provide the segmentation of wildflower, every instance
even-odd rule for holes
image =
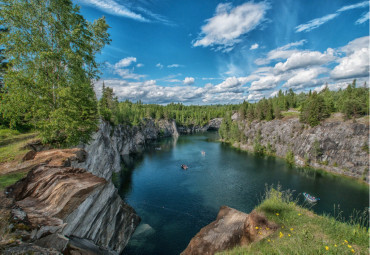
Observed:
[[[334,247],[338,247],[337,246],[335,243]]]
[[[281,232],[279,234],[280,239],[281,238],[285,235]]]
[[[298,216],[301,216],[301,213],[298,213]]]
[[[270,242],[272,240],[269,239],[266,241]]]
[[[288,234],[289,237],[292,235]]]
[[[348,241],[346,240],[343,241],[346,243],[348,243]]]
[[[254,228],[258,230],[260,228],[257,226]]]
[[[289,229],[292,231],[295,229],[291,228]]]
[[[326,245],[325,248],[328,252],[329,248],[328,245],[327,247]]]
[[[351,249],[351,252],[354,253],[356,251],[353,249]]]
[[[350,245],[348,245],[348,248],[352,248],[352,246]]]
[[[268,226],[267,228],[266,226],[266,230],[269,230]]]
[[[276,213],[276,216],[279,216],[279,213]]]

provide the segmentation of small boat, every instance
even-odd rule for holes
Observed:
[[[182,164],[181,167],[182,169],[187,170],[188,168],[188,166],[184,164]]]
[[[313,196],[312,196],[309,194],[305,192],[303,192],[303,194],[306,200],[310,202],[314,203],[320,200],[321,199]]]
[[[201,153],[204,157],[206,153],[205,152],[205,151],[201,151]]]

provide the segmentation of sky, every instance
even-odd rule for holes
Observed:
[[[346,87],[353,79],[357,79],[357,84],[362,86],[369,78],[369,1],[329,0],[280,0],[258,1],[182,0],[72,0],[81,7],[80,12],[89,22],[105,16],[110,28],[111,41],[96,58],[101,64],[101,79],[95,82],[96,94],[100,95],[102,83],[112,88],[120,101],[128,99],[134,102],[140,100],[144,103],[166,104],[170,102],[201,105],[239,103],[246,101],[253,102],[276,95],[279,90],[285,91],[291,89],[298,93],[313,90],[320,91],[326,84],[333,90]]]

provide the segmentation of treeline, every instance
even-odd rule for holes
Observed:
[[[157,120],[164,119],[172,119],[176,121],[177,125],[186,126],[193,126],[197,125],[202,126],[207,124],[211,119],[223,117],[228,113],[238,110],[239,105],[203,105],[205,106],[193,105],[187,106],[180,103],[171,103],[165,106],[156,104],[144,104],[140,101],[134,103],[127,100],[122,102],[118,102],[118,98],[114,94],[112,89],[103,85],[102,92],[102,96],[99,101],[99,112],[102,118],[103,119],[115,125],[120,124],[131,125],[135,126],[145,121],[145,119],[153,119]]]
[[[263,99],[256,103],[243,102],[238,110],[240,119],[246,119],[250,121],[255,120],[265,120],[269,121],[275,119],[283,118],[281,112],[294,108],[300,111],[300,121],[314,126],[319,124],[321,120],[329,117],[331,113],[342,112],[347,119],[359,117],[368,114],[369,104],[369,92],[366,83],[361,87],[356,87],[356,80],[354,80],[346,89],[337,91],[330,91],[328,86],[318,93],[316,91],[307,93],[303,93],[297,94],[291,89],[285,92],[285,93],[280,90],[276,96],[268,99]]]

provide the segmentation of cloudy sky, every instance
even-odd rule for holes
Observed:
[[[275,95],[279,89],[286,90],[291,88],[296,92],[321,89],[326,82],[332,90],[344,87],[356,77],[359,85],[368,82],[369,68],[369,1],[331,0],[281,0],[257,1],[181,0],[74,0],[81,8],[81,12],[90,22],[104,15],[109,25],[112,43],[104,49],[98,60],[103,63],[101,80],[96,83],[98,95],[103,81],[112,88],[120,100],[141,100],[145,103],[160,103],[181,102],[185,104],[201,104],[238,103],[244,100],[254,101]]]

